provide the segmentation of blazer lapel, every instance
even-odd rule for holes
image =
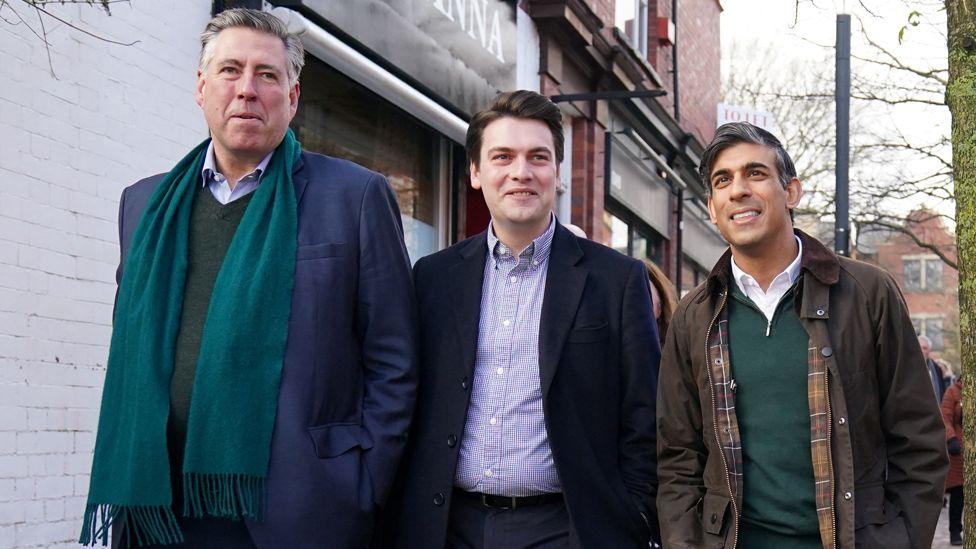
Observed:
[[[474,370],[478,340],[482,291],[487,254],[487,233],[484,232],[474,238],[460,250],[460,261],[449,268],[449,280],[454,318],[454,324],[461,354],[461,364],[470,379]]]
[[[542,395],[546,396],[555,374],[566,338],[574,320],[583,292],[587,276],[587,269],[576,264],[583,258],[583,252],[573,235],[557,223],[550,254],[540,324],[539,359]]]
[[[302,197],[308,182],[308,178],[306,173],[303,169],[304,161],[304,151],[293,167],[292,177],[296,198],[296,204],[301,204]]]

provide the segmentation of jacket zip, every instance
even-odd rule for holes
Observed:
[[[831,487],[830,506],[831,529],[832,533],[831,548],[836,548],[837,533],[836,528],[835,506],[836,496],[836,481],[833,466],[832,443],[832,424],[833,422],[829,391],[829,374],[825,365],[824,376],[824,386],[826,403],[827,427],[828,472],[832,483]]]
[[[734,549],[737,545],[739,513],[736,501],[732,489],[731,479],[728,471],[728,467],[717,426],[717,414],[715,402],[714,387],[714,383],[711,373],[711,360],[709,343],[712,329],[722,310],[726,305],[728,297],[728,289],[724,291],[722,302],[709,325],[706,335],[705,342],[706,370],[709,386],[713,416],[713,423],[716,441],[718,445],[720,455],[722,462],[733,511],[733,542],[732,549]]]

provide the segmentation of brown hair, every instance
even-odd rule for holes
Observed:
[[[678,300],[676,291],[674,286],[661,269],[651,261],[647,259],[642,259],[647,271],[649,282],[656,290],[660,298],[661,314],[657,321],[660,341],[663,348],[666,334],[671,321],[671,318],[678,305]]]
[[[564,140],[561,114],[558,107],[548,98],[538,93],[526,90],[519,90],[499,94],[488,108],[475,114],[468,127],[466,138],[466,148],[469,165],[473,163],[477,167],[479,166],[481,149],[484,129],[491,123],[504,117],[537,120],[546,124],[552,134],[556,164],[562,163],[564,151]]]

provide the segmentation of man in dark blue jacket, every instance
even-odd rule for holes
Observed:
[[[142,180],[124,191],[120,206],[121,256],[115,318],[82,543],[107,542],[107,527],[114,524],[113,546],[176,545],[182,547],[341,548],[366,546],[372,534],[374,514],[387,496],[404,444],[415,396],[415,327],[410,271],[396,199],[384,177],[355,164],[302,151],[288,126],[296,112],[303,55],[302,43],[269,13],[240,9],[221,12],[204,30],[196,96],[212,134],[168,173]]]

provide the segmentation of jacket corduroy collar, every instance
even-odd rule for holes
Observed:
[[[823,284],[828,286],[836,283],[839,279],[840,263],[836,255],[830,250],[817,240],[799,229],[794,229],[794,233],[801,239],[803,250],[801,260],[801,271],[808,271]],[[731,272],[731,260],[732,252],[730,247],[726,251],[715,265],[709,275],[707,283],[707,295],[711,295],[717,290],[725,288]]]

